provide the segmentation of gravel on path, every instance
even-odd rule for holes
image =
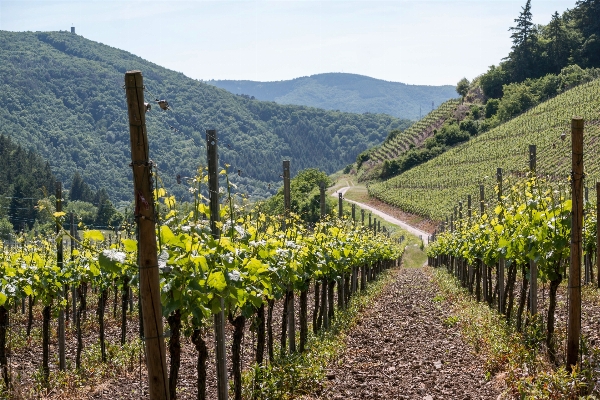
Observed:
[[[487,382],[484,378],[483,361],[462,341],[458,326],[448,326],[444,322],[450,316],[435,299],[436,294],[429,267],[408,269],[404,268],[393,270],[393,282],[387,286],[371,307],[362,314],[356,327],[352,329],[347,338],[347,348],[335,364],[330,366],[327,375],[328,380],[322,398],[331,399],[418,399],[426,400],[449,399],[497,399],[501,391],[493,381]]]

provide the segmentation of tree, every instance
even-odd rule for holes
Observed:
[[[79,201],[90,202],[94,199],[94,195],[88,184],[85,182],[79,172],[77,171],[74,175],[72,180],[71,187],[69,194],[69,200],[74,201]]]
[[[489,98],[501,98],[503,94],[503,85],[509,83],[509,78],[508,74],[502,67],[502,65],[497,67],[493,64],[485,74],[481,76],[480,81],[480,85],[482,89],[485,96]]]
[[[572,45],[567,29],[564,24],[563,20],[559,16],[558,12],[555,12],[552,17],[551,21],[543,29],[544,36],[549,40],[547,45],[548,65],[548,72],[558,74],[564,66],[568,65],[569,59],[571,52]]]
[[[104,227],[119,225],[123,219],[111,202],[108,198],[102,200],[98,206],[97,217],[96,215],[95,223],[97,226]]]
[[[5,240],[9,240],[11,236],[13,230],[13,226],[8,219],[4,218],[0,219],[0,239]]]
[[[534,26],[532,21],[531,4],[531,0],[527,0],[525,7],[522,7],[522,11],[519,16],[519,17],[514,20],[517,24],[515,27],[510,27],[509,31],[513,32],[511,35],[511,39],[513,40],[513,44],[512,49],[515,50],[528,42],[535,33]]]
[[[536,67],[539,63],[534,62],[539,55],[536,50],[537,44],[537,30],[532,21],[531,4],[531,0],[527,0],[526,5],[523,7],[519,17],[514,20],[517,24],[508,30],[512,32],[511,37],[513,43],[512,50],[508,58],[509,61],[508,66],[512,76],[513,81],[519,82],[529,77],[535,76],[537,72]]]
[[[86,225],[94,224],[96,217],[98,213],[98,208],[91,203],[78,200],[73,201],[69,201],[65,208],[63,210],[68,214],[72,212],[74,215]]]
[[[464,98],[468,92],[470,83],[466,78],[462,78],[457,84],[456,90],[459,95],[464,99]]]

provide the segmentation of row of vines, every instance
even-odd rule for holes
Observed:
[[[461,211],[457,212],[435,237],[428,249],[429,264],[436,267],[445,267],[478,302],[484,302],[504,316],[515,330],[524,335],[525,341],[535,354],[541,351],[552,365],[558,366],[563,365],[567,371],[593,370],[596,362],[594,353],[589,350],[585,333],[580,339],[582,347],[576,363],[565,362],[562,345],[566,338],[564,332],[557,330],[557,326],[567,329],[565,309],[572,284],[565,288],[561,283],[568,281],[572,239],[573,201],[571,197],[571,182],[544,179],[530,172],[525,179],[517,179],[509,185],[510,189],[503,194],[500,186],[496,186],[497,203],[486,210],[483,200],[478,211],[463,216]],[[583,212],[583,234],[582,238],[583,266],[582,283],[588,285],[594,283],[594,260],[597,250],[597,206],[588,201],[586,191]],[[570,390],[579,395],[590,394],[594,389],[595,381],[587,377]],[[580,324],[587,326],[594,323],[592,315],[582,317]],[[519,368],[532,368],[526,373],[536,375],[536,367],[533,363]],[[538,311],[538,303],[543,300],[543,308]],[[549,291],[546,303],[546,287]]]
[[[206,398],[206,363],[208,355],[206,336],[213,321],[211,317],[223,310],[234,330],[231,356],[235,399],[241,398],[242,371],[240,360],[242,338],[247,319],[252,319],[257,335],[254,362],[260,367],[266,363],[265,351],[270,362],[288,352],[305,352],[309,327],[307,301],[308,290],[313,288],[315,297],[311,328],[315,334],[326,331],[335,315],[334,292],[337,285],[337,307],[344,310],[352,294],[364,290],[382,269],[395,265],[404,251],[399,243],[346,219],[328,219],[309,227],[293,216],[286,221],[234,203],[231,194],[223,193],[220,228],[222,233],[218,239],[212,237],[208,219],[210,210],[199,189],[207,180],[202,172],[193,180],[196,204],[179,204],[161,188],[155,189],[155,200],[161,218],[157,226],[162,313],[169,330],[169,350],[170,356],[169,389],[172,399],[176,399],[181,335],[189,338],[198,352],[198,398]],[[81,325],[87,311],[88,295],[98,296],[99,343],[102,360],[106,360],[104,313],[110,289],[121,294],[122,314],[121,345],[126,342],[127,308],[132,308],[139,277],[138,246],[133,229],[126,227],[112,243],[108,243],[101,231],[83,230],[82,240],[73,239],[77,244],[63,262],[57,259],[57,245],[68,232],[63,229],[53,238],[20,239],[16,246],[0,245],[0,358],[5,390],[10,391],[11,379],[7,365],[7,329],[10,312],[28,301],[29,336],[34,303],[43,304],[43,354],[42,373],[47,381],[50,370],[50,326],[53,313],[74,311],[73,321],[78,337],[74,368],[80,369],[83,348]],[[286,308],[295,293],[299,295],[299,348],[295,349],[295,337],[286,344],[286,334],[281,335],[281,349],[273,349],[273,309],[277,300],[285,298],[282,325],[284,332],[288,317]],[[60,227],[65,217],[64,213],[55,214]]]

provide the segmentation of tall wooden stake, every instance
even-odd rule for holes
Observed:
[[[582,245],[583,205],[583,142],[584,120],[580,117],[573,117],[571,126],[572,130],[571,134],[572,140],[572,181],[571,185],[572,195],[572,221],[569,278],[568,287],[569,300],[568,307],[567,359],[566,364],[568,370],[577,365],[578,359],[579,347],[581,328],[581,267]]]
[[[70,214],[70,232],[71,240],[70,238],[71,250],[71,255],[70,259],[73,260],[74,258],[74,252],[76,244],[75,243],[76,231],[74,214],[72,211]],[[72,321],[74,322],[76,321],[77,305],[77,290],[76,285],[73,285],[71,291],[72,289]]]
[[[145,345],[147,361],[149,392],[148,398],[152,400],[169,399],[168,380],[160,295],[155,218],[155,213],[151,180],[151,169],[152,165],[149,160],[149,147],[145,121],[144,88],[142,75],[141,71],[128,71],[125,75],[125,83],[130,131],[130,138],[134,188],[135,208],[135,215],[139,232],[140,286],[141,307],[143,318]]]
[[[296,343],[295,318],[294,295],[294,290],[293,285],[290,284],[287,289],[288,293],[287,297],[288,301],[287,310],[287,330],[290,354],[296,353]],[[283,163],[284,196],[284,212],[286,221],[289,218],[291,210],[290,174],[290,160],[284,160]]]
[[[343,200],[342,193],[339,193],[338,196],[338,217],[341,218],[343,217]]]
[[[498,283],[498,310],[500,314],[504,314],[504,280],[505,262],[505,258],[502,256],[500,256],[498,264],[498,271],[497,275]],[[498,202],[501,203],[502,201],[502,169],[498,167],[497,172],[498,198]],[[502,215],[499,216],[502,218]]]
[[[220,215],[219,190],[218,151],[217,130],[206,130],[207,161],[208,165],[209,200],[211,233],[214,239],[218,240],[221,234],[219,226]],[[220,301],[220,311],[214,315],[215,345],[215,351],[217,375],[217,391],[219,400],[226,400],[228,395],[228,382],[227,377],[225,331],[224,300],[221,296]]]
[[[351,214],[353,223],[356,223],[356,206],[353,202],[351,208]]]
[[[320,214],[321,218],[324,218],[326,214],[326,209],[325,190],[325,185],[324,183],[320,183]]]
[[[600,289],[600,218],[597,218],[596,228],[597,230],[597,235],[596,237],[597,241],[596,256],[597,278],[597,285]],[[597,216],[600,216],[600,182],[596,182],[596,186],[597,202],[596,206]]]
[[[531,144],[533,145],[529,145],[529,169],[532,174],[535,174],[536,170],[536,156],[537,150],[536,145]]]
[[[59,370],[66,370],[65,340],[65,309],[62,305],[59,306],[58,325],[58,333],[59,361]],[[57,267],[62,270],[64,258],[63,257],[63,237],[61,233],[60,235],[57,235]],[[56,212],[62,212],[62,182],[56,182]],[[60,230],[60,226],[57,222],[56,233],[59,234]],[[63,298],[67,292],[63,286]]]
[[[537,293],[538,289],[537,280],[538,271],[537,264],[534,260],[530,260],[530,294],[529,292],[530,300],[530,311],[532,315],[537,314]],[[536,145],[529,145],[529,168],[531,176],[535,176],[536,172],[536,158],[537,150]]]

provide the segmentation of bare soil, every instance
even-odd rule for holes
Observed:
[[[449,315],[434,299],[436,292],[427,268],[402,269],[394,270],[394,283],[387,286],[370,309],[364,313],[355,329],[348,335],[346,352],[328,371],[328,382],[321,398],[335,399],[497,399],[501,391],[494,381],[486,382],[483,369],[483,362],[461,338],[458,327],[446,327],[443,322]]]

